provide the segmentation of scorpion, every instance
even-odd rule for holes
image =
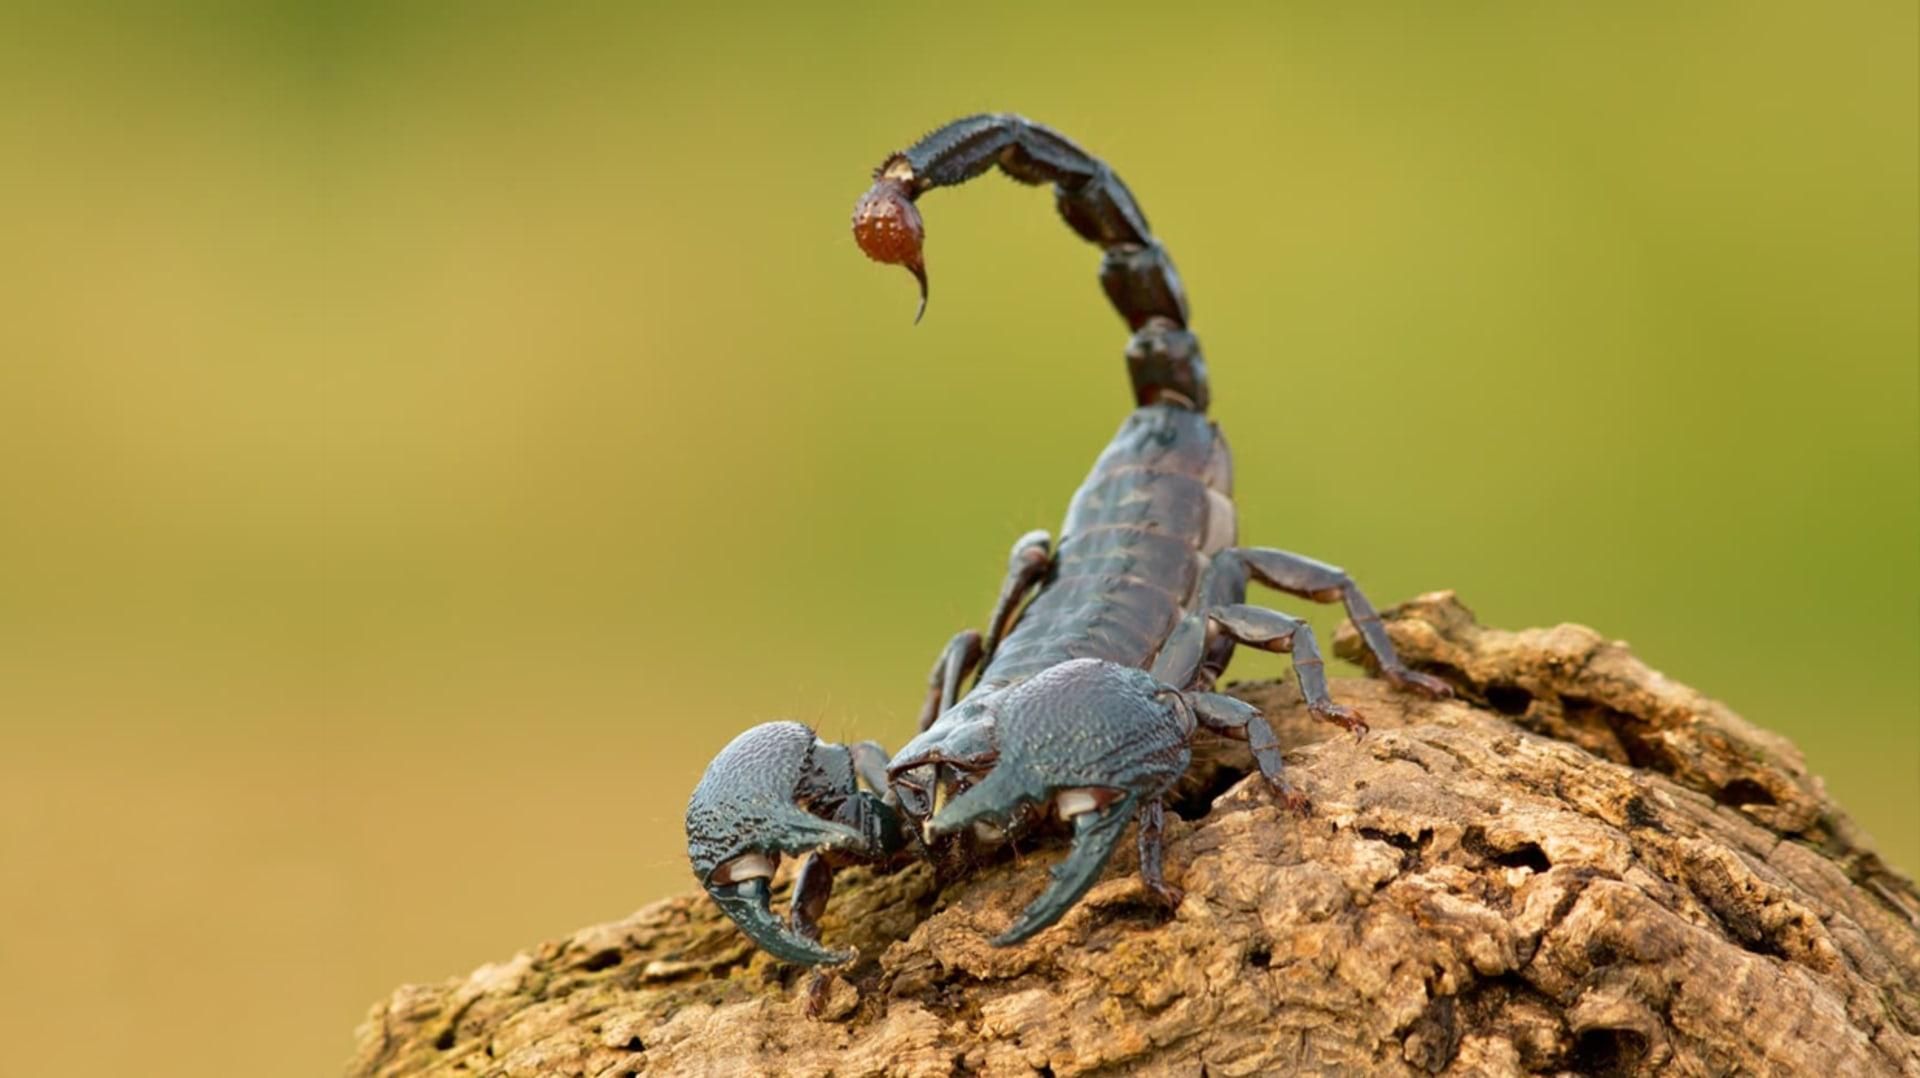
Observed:
[[[1246,602],[1250,580],[1310,601],[1343,603],[1382,677],[1435,699],[1451,695],[1447,683],[1403,665],[1367,597],[1342,569],[1284,550],[1238,545],[1229,446],[1208,416],[1209,384],[1180,279],[1131,194],[1110,167],[1049,127],[1006,113],[957,119],[882,161],[853,215],[854,238],[870,259],[907,268],[920,284],[919,321],[928,297],[919,196],[998,169],[1022,184],[1053,183],[1058,211],[1075,233],[1103,249],[1100,283],[1133,334],[1124,352],[1136,403],[1070,502],[1057,544],[1042,530],[1018,538],[985,631],[963,630],[946,645],[933,666],[916,736],[890,758],[878,743],[831,744],[797,721],[766,722],[739,735],[713,759],[692,794],[686,817],[689,860],[704,889],[755,944],[779,959],[812,967],[845,963],[856,955],[823,947],[819,931],[836,870],[864,863],[886,872],[925,858],[943,870],[1058,820],[1071,830],[1071,847],[1043,890],[992,944],[1015,945],[1056,922],[1087,892],[1135,819],[1141,878],[1156,900],[1174,908],[1184,897],[1163,875],[1164,797],[1188,767],[1196,729],[1246,741],[1265,785],[1296,815],[1311,807],[1287,781],[1275,732],[1257,708],[1213,690],[1237,645],[1288,654],[1309,713],[1364,736],[1364,718],[1331,698],[1315,635],[1303,620]],[[801,857],[785,924],[771,909],[772,879],[783,856]]]

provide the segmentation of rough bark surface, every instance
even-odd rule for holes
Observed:
[[[1622,646],[1578,625],[1509,633],[1480,627],[1450,593],[1436,593],[1389,614],[1392,636],[1411,663],[1452,680],[1462,699],[1427,703],[1365,679],[1336,683],[1336,696],[1364,710],[1374,730],[1359,740],[1310,721],[1292,684],[1252,684],[1235,690],[1278,718],[1294,780],[1316,803],[1306,820],[1286,814],[1245,772],[1249,762],[1231,742],[1207,743],[1169,833],[1168,874],[1187,894],[1170,918],[1144,892],[1130,850],[1063,921],[1022,946],[998,950],[986,944],[1040,890],[1057,843],[940,889],[922,866],[890,876],[842,873],[824,926],[829,942],[858,945],[862,959],[830,980],[822,1017],[806,1016],[806,975],[760,956],[702,895],[679,895],[437,985],[401,987],[360,1026],[351,1075],[946,1074],[1593,1073],[1920,1075],[1920,893],[1880,861],[1788,743],[1642,664]],[[1346,629],[1337,650],[1358,654]]]

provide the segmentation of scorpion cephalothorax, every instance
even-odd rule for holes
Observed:
[[[1436,697],[1449,694],[1445,683],[1401,665],[1369,601],[1342,570],[1278,549],[1237,546],[1230,454],[1216,426],[1206,418],[1208,382],[1178,276],[1127,189],[1108,167],[1056,132],[1013,115],[982,115],[951,122],[883,162],[853,216],[854,237],[871,258],[910,269],[926,297],[924,229],[915,201],[930,189],[962,183],[995,166],[1022,183],[1052,182],[1061,214],[1076,233],[1104,248],[1101,284],[1133,332],[1126,354],[1137,404],[1070,503],[1057,549],[1044,531],[1018,539],[986,631],[965,630],[948,643],[933,668],[917,736],[891,758],[875,743],[833,746],[795,722],[766,723],[741,734],[714,759],[694,791],[687,815],[690,860],[704,887],[754,941],[781,959],[818,966],[853,957],[820,946],[817,931],[836,867],[860,863],[892,868],[916,856],[951,865],[956,851],[992,843],[1054,817],[1071,826],[1074,844],[1043,892],[994,943],[1015,944],[1052,924],[1092,886],[1130,822],[1137,819],[1141,872],[1149,888],[1171,906],[1181,894],[1161,877],[1162,797],[1185,770],[1198,726],[1248,742],[1263,779],[1297,812],[1307,803],[1286,784],[1277,738],[1256,708],[1211,691],[1237,644],[1290,654],[1309,711],[1361,733],[1361,717],[1331,700],[1315,636],[1302,620],[1244,602],[1249,580],[1318,602],[1342,601],[1385,678]],[[782,855],[804,855],[786,925],[769,910],[771,878]]]

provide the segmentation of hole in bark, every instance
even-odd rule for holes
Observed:
[[[1391,845],[1402,852],[1401,861],[1402,871],[1419,866],[1422,852],[1432,841],[1433,831],[1429,828],[1422,828],[1417,838],[1376,828],[1364,827],[1357,831],[1362,837]]]
[[[1432,1074],[1439,1074],[1455,1058],[1461,1037],[1456,1011],[1458,1006],[1454,996],[1444,995],[1433,999],[1419,1019],[1414,1023],[1406,1042],[1405,1059]]]
[[[444,1051],[451,1049],[456,1044],[456,1036],[453,1028],[449,1027],[437,1036],[434,1042],[435,1050]]]
[[[1650,725],[1639,717],[1584,697],[1562,696],[1560,700],[1562,715],[1574,727],[1602,728],[1611,733],[1627,756],[1627,762],[1637,768],[1649,769],[1670,774],[1674,770],[1657,741],[1648,736]]]
[[[1157,926],[1169,919],[1170,912],[1167,906],[1149,891],[1121,898],[1102,907],[1102,922],[1108,924],[1123,924],[1130,923]]]
[[[1419,664],[1422,670],[1454,686],[1456,690],[1473,687],[1474,683],[1461,669],[1446,663],[1438,662],[1426,662]],[[1374,668],[1369,664],[1369,671],[1374,673]]]
[[[1384,842],[1403,851],[1409,851],[1415,849],[1416,843],[1414,839],[1408,836],[1376,828],[1364,827],[1358,832],[1364,837],[1370,840]]]
[[[621,952],[616,948],[605,948],[590,955],[580,962],[579,968],[586,971],[595,972],[607,969],[620,964],[622,959]]]
[[[1494,862],[1506,867],[1524,867],[1536,872],[1544,872],[1551,868],[1551,862],[1540,846],[1534,843],[1529,842],[1519,845],[1512,850],[1499,853],[1493,858]]]
[[[1050,1065],[1042,1064],[1035,1073],[1042,1078],[1054,1078],[1054,1072]]]
[[[1248,952],[1246,956],[1246,962],[1249,967],[1263,970],[1270,968],[1272,956],[1270,945],[1263,943],[1256,943]]]
[[[1762,785],[1751,778],[1738,778],[1728,783],[1716,793],[1716,800],[1721,804],[1737,807],[1748,805],[1776,805],[1778,800]]]
[[[633,1035],[623,1046],[626,1051],[633,1052],[641,1052],[645,1051],[645,1046],[642,1038],[638,1035]]]
[[[1211,813],[1214,802],[1247,773],[1232,767],[1220,766],[1208,775],[1204,783],[1190,789],[1182,796],[1167,800],[1167,808],[1184,820],[1191,822],[1204,819]]]
[[[1470,982],[1459,995],[1453,1022],[1456,1037],[1463,1038],[1468,1030],[1515,1030],[1510,1035],[1522,1069],[1526,1073],[1568,1073],[1558,1019],[1554,1021],[1551,1036],[1543,1028],[1539,1035],[1521,1034],[1524,1025],[1514,1025],[1515,1016],[1536,1010],[1557,1014],[1563,1009],[1559,1003],[1534,987],[1517,972],[1508,972]],[[1428,1014],[1434,1013],[1430,1004]]]
[[[1487,702],[1497,711],[1508,716],[1519,716],[1525,714],[1532,701],[1532,694],[1520,686],[1504,683],[1492,683],[1486,689]]]
[[[1468,828],[1462,835],[1461,848],[1485,861],[1505,867],[1524,867],[1536,872],[1544,872],[1551,868],[1551,860],[1537,843],[1523,842],[1509,849],[1504,850],[1494,846],[1487,836],[1484,828],[1476,825]]]
[[[1574,1045],[1572,1056],[1572,1069],[1582,1073],[1607,1076],[1629,1074],[1635,1069],[1646,1053],[1648,1043],[1643,1035],[1634,1030],[1618,1028],[1595,1028],[1580,1033]]]

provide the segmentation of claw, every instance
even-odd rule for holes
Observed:
[[[844,748],[819,741],[808,727],[790,721],[760,725],[739,736],[713,760],[691,797],[686,816],[689,859],[704,888],[741,929],[765,950],[785,960],[813,965],[848,961],[851,953],[831,951],[794,932],[770,911],[771,880],[780,857],[830,849],[853,859],[878,860],[897,848],[890,838],[891,813],[878,799],[857,789],[851,757]]]
[[[783,961],[812,966],[840,964],[850,961],[856,956],[853,951],[832,951],[794,932],[770,910],[771,882],[769,878],[754,878],[731,884],[707,885],[707,891],[724,912],[763,950]]]
[[[1007,946],[1024,941],[1055,922],[1080,899],[1098,878],[1133,815],[1134,799],[1123,795],[1105,810],[1089,809],[1074,816],[1075,836],[1068,856],[1049,871],[1050,881],[1045,891],[1025,908],[1013,925],[992,941],[995,946]],[[1063,813],[1067,810],[1065,793],[1060,798]]]
[[[888,768],[896,778],[907,773],[960,776],[961,790],[923,822],[930,839],[984,823],[1006,826],[1038,807],[1049,807],[1074,824],[1075,836],[1070,855],[1053,869],[1048,887],[994,943],[1005,946],[1026,939],[1058,920],[1098,878],[1138,805],[1160,795],[1187,768],[1190,732],[1174,693],[1142,670],[1090,659],[1063,663],[1010,688],[950,711],[900,752]]]

